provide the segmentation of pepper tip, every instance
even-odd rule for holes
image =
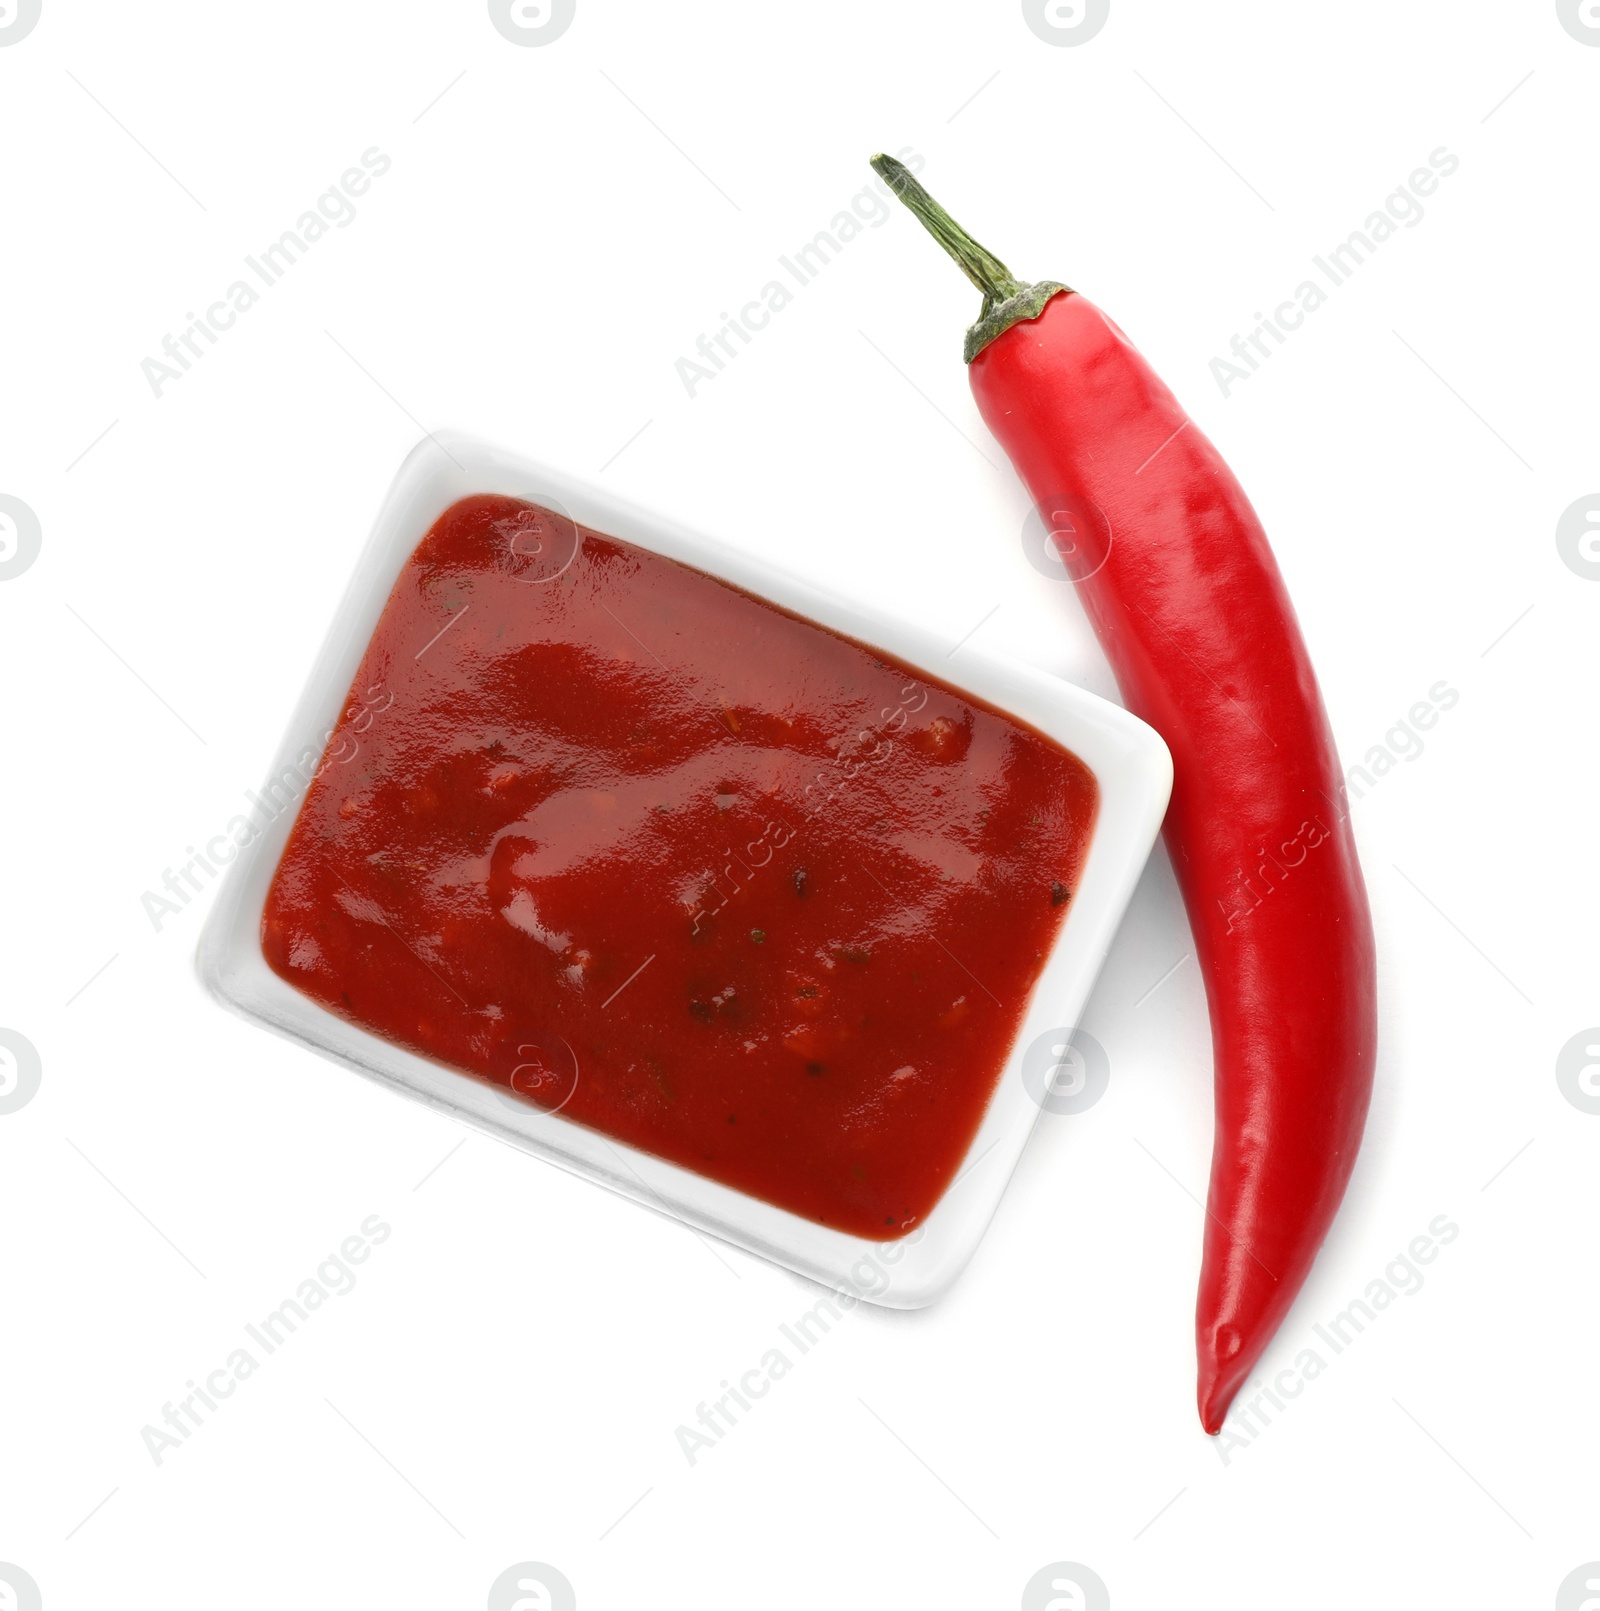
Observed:
[[[1202,1426],[1207,1434],[1214,1436],[1221,1432],[1228,1411],[1254,1365],[1254,1357],[1235,1343],[1227,1360],[1218,1359],[1216,1351],[1202,1346],[1200,1350],[1197,1389],[1197,1403]]]
[[[1220,1433],[1236,1389],[1220,1390],[1220,1384],[1213,1384],[1209,1390],[1203,1378],[1197,1396],[1200,1422],[1206,1434],[1216,1436]]]

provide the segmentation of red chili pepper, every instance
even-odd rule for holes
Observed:
[[[1261,524],[1229,467],[1118,327],[1087,299],[1054,282],[1026,286],[956,224],[900,163],[879,155],[872,164],[984,293],[983,315],[968,333],[965,354],[977,407],[1021,474],[1076,586],[1130,708],[1161,732],[1172,751],[1176,779],[1164,832],[1186,906],[1210,1005],[1214,1049],[1216,1127],[1197,1320],[1200,1420],[1213,1434],[1296,1296],[1338,1207],[1354,1163],[1370,1099],[1376,1051],[1375,946],[1334,744],[1310,660]]]

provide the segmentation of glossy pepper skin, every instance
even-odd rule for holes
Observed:
[[[969,338],[971,384],[980,412],[1023,478],[1066,563],[1129,707],[1165,737],[1176,776],[1164,831],[1205,982],[1213,1032],[1216,1127],[1196,1325],[1200,1420],[1213,1434],[1299,1292],[1350,1178],[1370,1101],[1376,1053],[1376,963],[1370,911],[1344,804],[1342,773],[1317,683],[1281,576],[1259,520],[1234,475],[1126,336],[1089,300],[1056,286],[1036,287],[1034,314],[1009,278],[986,288],[986,316]]]

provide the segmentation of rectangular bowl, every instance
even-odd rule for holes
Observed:
[[[1172,770],[1166,746],[1154,730],[1118,706],[1028,666],[968,646],[953,673],[946,643],[921,627],[787,573],[756,555],[722,544],[623,501],[575,476],[544,467],[461,434],[426,437],[401,465],[309,678],[268,779],[280,779],[309,753],[320,757],[399,572],[440,514],[470,493],[498,493],[556,507],[580,524],[682,562],[890,655],[1030,725],[1078,755],[1094,773],[1100,788],[1099,812],[1074,900],[1045,964],[981,1124],[957,1176],[920,1227],[898,1242],[874,1242],[843,1234],[498,1092],[485,1082],[402,1049],[326,1011],[270,970],[261,948],[263,908],[299,804],[286,805],[231,865],[201,937],[197,964],[204,985],[228,1008],[331,1059],[509,1143],[846,1294],[900,1309],[923,1306],[942,1294],[972,1256],[1038,1118],[1047,1080],[1074,1029],[1158,832],[1170,793]]]

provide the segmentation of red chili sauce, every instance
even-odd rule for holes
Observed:
[[[262,928],[267,962],[297,989],[376,1035],[517,1093],[517,1097],[829,1227],[870,1239],[898,1239],[926,1217],[954,1177],[982,1119],[1044,959],[1069,908],[1097,812],[1098,784],[1080,759],[1021,723],[892,659],[691,568],[505,496],[464,498],[439,518],[395,584],[272,882]]]

